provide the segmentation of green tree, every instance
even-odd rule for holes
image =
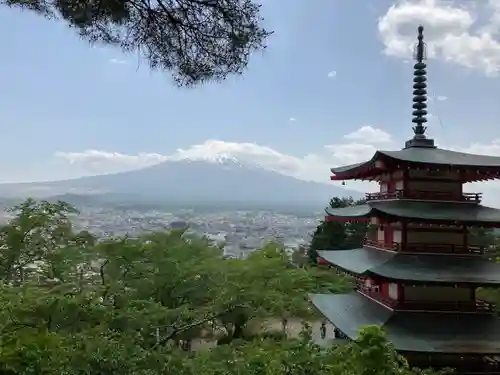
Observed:
[[[192,85],[211,80],[221,80],[232,74],[241,74],[246,67],[251,53],[264,47],[264,41],[270,33],[261,27],[260,5],[251,0],[158,0],[154,1],[126,0],[2,0],[3,5],[30,10],[49,18],[63,20],[72,28],[76,29],[80,36],[92,42],[97,42],[117,46],[126,52],[136,52],[148,61],[151,67],[170,71],[176,83],[180,85]]]
[[[291,256],[291,260],[293,264],[299,267],[303,267],[309,264],[308,252],[308,248],[306,246],[300,245],[293,251],[293,252]]]
[[[279,316],[284,319],[294,314],[305,315],[309,309],[306,299],[307,292],[327,290],[325,285],[335,283],[330,273],[328,283],[318,283],[318,275],[291,266],[284,247],[277,243],[269,243],[259,252],[252,253],[247,259],[224,260],[221,249],[210,245],[205,239],[185,239],[182,231],[153,233],[135,238],[121,237],[98,241],[87,232],[74,233],[70,219],[77,211],[67,204],[29,201],[13,208],[14,218],[0,230],[3,249],[1,266],[3,309],[3,342],[8,342],[17,347],[17,337],[25,331],[26,336],[50,333],[50,342],[61,340],[68,336],[91,334],[105,337],[117,335],[120,340],[125,337],[141,347],[152,348],[202,336],[211,321],[219,322],[226,330],[226,342],[245,337],[244,330],[251,319]],[[338,283],[344,282],[335,276]]]
[[[350,249],[360,247],[368,229],[368,224],[364,223],[344,223],[333,221],[328,221],[322,220],[312,235],[308,251],[308,256],[310,264],[316,264],[317,256],[317,250],[325,250]],[[333,197],[329,203],[329,208],[333,209],[365,204],[365,200],[355,200],[351,197]]]
[[[230,284],[218,292],[218,300],[223,306],[232,305],[242,306],[235,312],[227,314],[221,319],[230,337],[224,338],[223,343],[227,343],[235,339],[244,337],[245,330],[252,321],[279,318],[285,331],[287,321],[291,318],[310,318],[313,314],[307,299],[307,294],[313,292],[345,292],[350,286],[347,280],[331,272],[319,273],[307,268],[299,268],[291,266],[289,257],[281,244],[271,242],[258,251],[252,253],[245,259],[235,259],[224,262],[225,283]]]
[[[399,356],[387,341],[383,332],[379,327],[375,326],[362,329],[356,341],[342,345],[323,348],[313,343],[311,339],[312,335],[310,327],[306,325],[299,339],[283,341],[267,340],[256,340],[232,346],[219,347],[214,350],[196,355],[188,365],[190,370],[189,374],[205,374],[209,375],[234,373],[248,375],[302,375],[307,374],[322,375],[343,374],[384,375],[432,375],[433,371],[422,371],[418,369],[411,369],[403,358]]]
[[[2,249],[0,256],[0,278],[5,283],[21,283],[31,278],[38,280],[42,277],[46,282],[62,276],[61,271],[64,262],[71,258],[77,260],[79,252],[84,248],[92,245],[95,239],[87,232],[73,233],[70,217],[78,212],[75,208],[64,202],[51,203],[47,201],[38,202],[29,199],[19,205],[15,206],[8,211],[15,216],[9,224],[0,227],[0,245]],[[66,256],[69,251],[73,253],[70,257]]]
[[[7,375],[57,375],[61,374],[132,375],[172,374],[187,375],[237,373],[243,375],[364,374],[368,375],[415,374],[396,355],[381,333],[373,328],[358,340],[346,345],[324,349],[312,343],[311,330],[307,326],[299,339],[282,340],[278,335],[265,339],[258,335],[248,335],[246,331],[250,322],[268,318],[311,317],[311,310],[306,298],[308,292],[340,292],[348,283],[343,279],[323,269],[291,267],[286,251],[280,243],[271,243],[244,259],[224,260],[220,249],[212,246],[204,239],[184,239],[183,230],[146,234],[137,238],[121,237],[98,241],[87,233],[74,233],[70,219],[75,210],[63,203],[37,202],[30,200],[14,209],[15,216],[2,230],[2,249],[6,254],[0,287],[0,373]],[[224,343],[210,351],[186,353],[178,344],[213,333],[213,321],[226,332]],[[21,269],[30,269],[20,278]]]

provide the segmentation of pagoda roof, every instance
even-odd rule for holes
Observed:
[[[461,202],[435,202],[412,200],[380,200],[361,205],[333,209],[328,207],[326,210],[327,215],[345,218],[358,219],[376,216],[383,214],[395,217],[411,219],[433,221],[447,221],[477,223],[500,223],[500,209],[493,208],[480,205]]]
[[[361,275],[376,275],[390,279],[405,281],[432,283],[448,283],[485,285],[500,285],[500,264],[483,258],[479,256],[463,256],[455,255],[398,253],[370,248],[359,248],[350,250],[326,250],[318,251],[318,255],[329,263],[349,272]]]
[[[431,164],[446,166],[463,167],[487,167],[500,168],[500,157],[472,154],[432,147],[410,147],[401,150],[391,151],[376,151],[370,160],[363,162],[345,166],[331,168],[331,172],[335,174],[348,172],[370,164],[382,158],[388,158],[397,161],[410,163]]]
[[[429,352],[463,354],[500,354],[500,320],[493,314],[442,313],[436,312],[404,312],[394,311],[356,292],[346,294],[313,294],[309,295],[310,300],[317,309],[340,330],[351,339],[355,339],[360,328],[367,325],[382,325],[388,339],[398,351],[419,352]]]

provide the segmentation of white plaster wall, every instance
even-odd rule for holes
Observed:
[[[401,230],[397,229],[396,228],[393,232],[393,241],[397,243],[401,243],[402,241],[402,234]]]
[[[377,240],[380,241],[384,241],[384,231],[379,228],[377,232]]]
[[[395,300],[397,300],[399,296],[398,289],[398,284],[394,283],[389,283],[388,287],[388,291],[389,297]]]

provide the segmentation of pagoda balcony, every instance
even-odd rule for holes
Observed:
[[[415,243],[411,242],[402,247],[402,252],[415,253],[444,254],[469,255],[479,255],[483,254],[483,249],[479,246],[470,245],[464,246],[465,245],[445,244]]]
[[[437,254],[471,255],[481,255],[484,253],[484,249],[480,246],[470,245],[465,246],[463,245],[432,243],[415,243],[417,242],[408,243],[403,246],[397,242],[393,242],[387,243],[382,240],[365,239],[362,244],[365,246],[372,247],[380,249],[410,253]]]
[[[411,191],[397,190],[393,192],[384,192],[366,193],[365,197],[367,201],[395,199],[407,199],[426,200],[449,201],[456,201],[476,203],[480,203],[482,199],[482,193],[463,193],[459,195],[448,192],[430,191],[414,190]]]
[[[383,296],[379,291],[373,288],[370,288],[362,286],[357,289],[359,293],[376,301],[381,303],[386,306],[390,308],[395,308],[396,304],[397,306],[398,301],[388,297]]]
[[[363,244],[364,246],[368,246],[383,249],[395,251],[398,251],[400,247],[400,244],[395,242],[386,243],[385,241],[381,240],[364,239]]]
[[[358,284],[358,292],[392,309],[400,311],[426,311],[449,312],[480,313],[490,313],[494,311],[494,305],[483,300],[467,301],[413,301],[409,300],[399,301],[382,295],[377,287],[367,287]]]
[[[484,313],[490,313],[494,311],[494,305],[483,300],[467,301],[415,301],[405,300],[397,303],[395,307],[396,310],[425,311],[455,312]]]

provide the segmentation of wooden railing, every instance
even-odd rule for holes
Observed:
[[[400,250],[404,252],[417,253],[429,253],[460,254],[467,255],[474,254],[478,255],[483,254],[483,250],[481,247],[472,245],[465,246],[461,245],[447,244],[440,244],[418,243],[408,243]]]
[[[367,296],[389,307],[393,308],[397,305],[397,301],[391,298],[383,296],[380,292],[376,291],[375,292],[372,288],[368,288],[363,286],[363,287],[358,288],[358,291]]]
[[[378,248],[396,251],[400,249],[400,244],[395,242],[390,242],[392,243],[386,244],[384,241],[378,240],[365,239],[363,242],[364,245]]]
[[[363,242],[363,246],[373,247],[381,249],[411,253],[438,254],[474,255],[480,255],[484,253],[484,249],[480,246],[470,245],[466,246],[462,245],[427,243],[413,243],[415,242],[408,243],[404,246],[396,242],[387,243],[382,240],[365,239]]]
[[[482,199],[482,193],[463,193],[458,195],[450,192],[429,191],[414,190],[410,191],[397,190],[393,192],[385,192],[365,193],[366,201],[394,199],[418,199],[427,200],[450,201],[456,201],[480,203]]]
[[[488,313],[493,312],[494,308],[492,304],[483,300],[469,301],[414,301],[406,300],[398,303],[397,302],[396,309],[400,310],[435,311],[450,311],[471,312]]]
[[[358,284],[357,287],[358,291],[367,296],[395,310],[428,311],[451,312],[466,312],[489,313],[494,312],[494,305],[483,300],[469,301],[413,301],[409,300],[399,301],[393,299],[382,295],[379,291],[372,287],[368,287]]]

